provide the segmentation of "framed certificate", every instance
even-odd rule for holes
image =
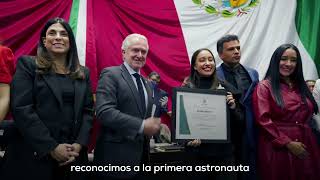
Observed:
[[[202,142],[223,143],[230,142],[230,126],[229,113],[226,101],[226,91],[221,89],[217,90],[202,89],[180,88],[173,88],[172,109],[172,126],[172,137],[173,141],[178,142],[184,142],[187,140],[201,139]]]

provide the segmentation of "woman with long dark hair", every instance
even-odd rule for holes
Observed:
[[[77,179],[85,178],[72,173],[70,169],[70,165],[84,165],[88,161],[87,156],[86,148],[89,138],[89,132],[92,126],[93,110],[93,102],[90,84],[88,69],[80,65],[74,36],[69,24],[60,18],[55,18],[48,21],[42,30],[40,36],[37,53],[36,57],[26,56],[20,57],[17,63],[16,71],[11,86],[11,109],[17,128],[17,133],[16,138],[9,146],[5,154],[6,161],[2,173],[2,179],[44,179],[48,180],[53,179]]]
[[[191,60],[190,75],[188,81],[186,81],[184,87],[192,88],[205,89],[209,89],[213,90],[220,89],[224,88],[227,92],[226,99],[227,97],[227,102],[230,112],[231,135],[232,143],[219,144],[211,143],[202,143],[201,140],[197,139],[187,142],[186,146],[187,150],[194,154],[192,156],[196,156],[198,160],[196,165],[202,164],[205,165],[209,164],[212,165],[221,165],[228,166],[235,165],[235,159],[234,144],[233,137],[238,135],[233,133],[236,128],[237,121],[242,121],[244,117],[241,115],[238,102],[234,98],[231,92],[231,85],[226,82],[220,82],[217,77],[216,70],[216,65],[215,60],[213,54],[210,50],[206,48],[202,48],[194,52]],[[208,173],[203,173],[203,179],[209,179],[213,177],[215,179],[236,179],[236,176],[235,172],[219,173],[212,172]]]
[[[259,128],[258,147],[258,168],[262,180],[298,180],[302,179],[307,180],[313,180],[320,177],[320,149],[317,144],[316,139],[308,123],[314,113],[318,112],[317,105],[313,97],[306,84],[303,76],[301,56],[297,47],[291,44],[283,44],[275,50],[272,56],[268,70],[264,80],[259,83],[256,88],[253,95],[253,106],[257,124]]]

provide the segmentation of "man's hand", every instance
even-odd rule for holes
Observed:
[[[230,109],[235,109],[236,107],[235,98],[234,100],[233,96],[231,92],[227,92],[226,101],[227,99],[227,104],[229,105]]]
[[[160,129],[160,118],[151,117],[147,119],[146,119],[144,123],[144,128],[143,133],[146,135],[150,136],[150,137],[157,133]]]

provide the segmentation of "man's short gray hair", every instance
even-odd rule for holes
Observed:
[[[145,36],[140,34],[135,33],[133,34],[128,35],[124,40],[123,40],[121,48],[123,50],[127,50],[130,45],[131,45],[133,41],[131,40],[135,39],[138,40],[136,39],[141,39],[145,40],[148,46],[148,42],[148,41],[146,37]],[[148,47],[147,45],[147,51],[149,49],[149,45]]]

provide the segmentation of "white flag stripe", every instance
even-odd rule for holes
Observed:
[[[219,65],[221,62],[216,50],[216,43],[219,38],[226,34],[235,34],[239,36],[240,40],[242,56],[241,63],[250,67],[254,68],[259,72],[260,78],[263,78],[268,68],[271,56],[275,49],[280,45],[284,43],[293,43],[299,48],[302,58],[305,79],[317,79],[318,76],[315,64],[301,42],[295,27],[295,20],[296,0],[261,0],[258,6],[251,8],[248,13],[238,17],[237,16],[226,18],[206,13],[204,7],[200,7],[193,3],[192,0],[174,0],[175,4],[182,29],[189,57],[191,60],[192,53],[198,49],[206,47],[212,50]]]
[[[77,28],[76,40],[78,53],[79,59],[81,65],[85,65],[86,55],[86,39],[87,21],[87,0],[80,0],[79,7],[78,17]]]

